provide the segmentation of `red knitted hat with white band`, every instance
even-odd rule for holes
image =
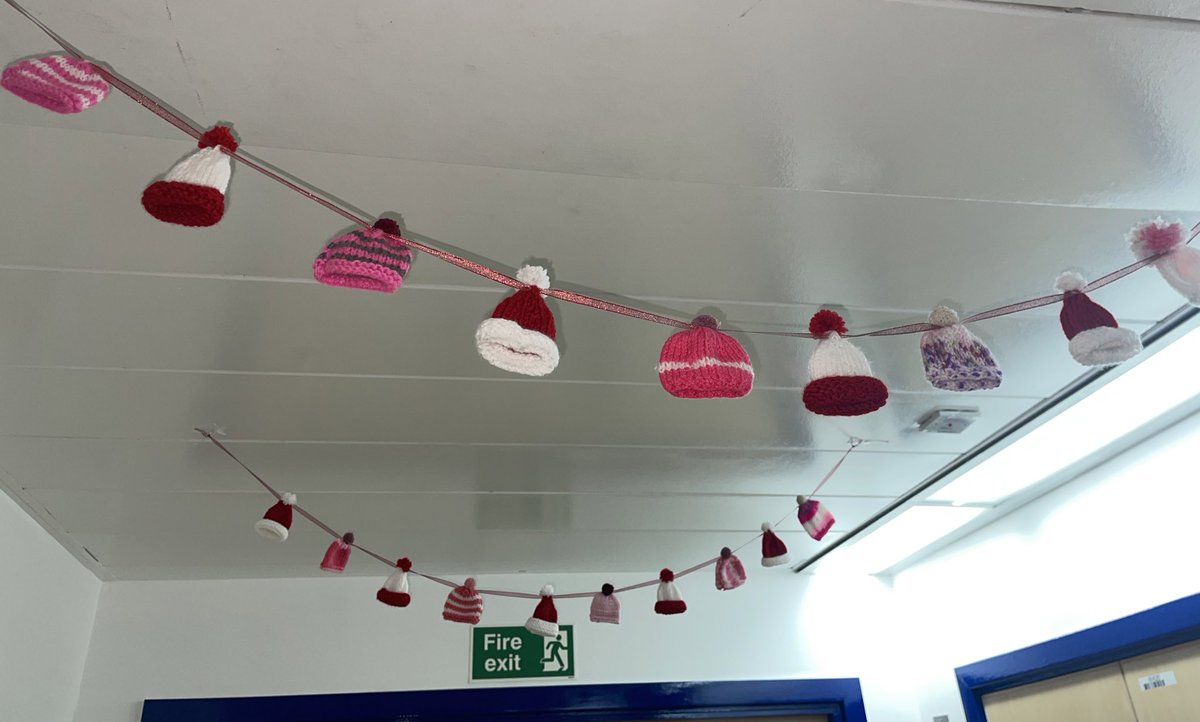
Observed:
[[[536,607],[534,612],[525,624],[525,628],[532,633],[545,637],[552,638],[556,637],[559,631],[557,611],[553,599],[554,588],[550,585],[545,585],[540,592],[540,600]]]
[[[1120,363],[1137,355],[1142,349],[1141,337],[1130,329],[1120,327],[1114,316],[1105,308],[1088,297],[1084,290],[1087,284],[1082,275],[1068,271],[1058,277],[1055,288],[1063,293],[1063,304],[1060,313],[1061,326],[1068,340],[1069,352],[1078,363],[1085,366],[1106,366]]]
[[[262,518],[255,523],[255,529],[259,535],[265,538],[278,541],[285,541],[288,537],[293,518],[292,506],[296,503],[296,495],[292,493],[283,493],[277,502],[269,508]]]
[[[554,317],[543,297],[543,292],[549,288],[549,275],[545,268],[538,266],[524,266],[516,273],[516,279],[525,285],[500,302],[491,317],[480,324],[476,333],[476,346],[481,356],[494,366],[508,371],[533,376],[543,376],[553,371],[559,363],[559,350],[555,342],[556,330]]]
[[[383,585],[377,592],[377,600],[387,605],[395,607],[407,607],[411,600],[409,590],[408,573],[412,567],[411,561],[406,557],[396,561],[396,570],[388,578]]]
[[[830,416],[855,416],[870,413],[884,406],[888,398],[888,389],[881,380],[873,376],[868,362],[862,352],[843,337],[848,332],[843,319],[834,311],[823,309],[811,317],[809,332],[820,341],[809,362],[810,380],[803,390],[803,403],[813,413]]]
[[[765,567],[772,567],[787,564],[791,559],[787,548],[783,541],[775,534],[770,523],[764,521],[761,526],[762,530],[762,555],[761,564]]]
[[[667,615],[680,614],[686,611],[687,607],[680,595],[674,583],[674,574],[670,569],[664,568],[659,574],[660,582],[657,592],[657,599],[654,610],[658,614]]]
[[[200,149],[178,163],[160,180],[149,185],[143,192],[142,203],[146,211],[161,221],[191,227],[211,226],[220,221],[225,209],[225,196],[231,176],[231,160],[225,151],[236,151],[238,144],[228,126],[218,125],[205,132],[197,142]]]

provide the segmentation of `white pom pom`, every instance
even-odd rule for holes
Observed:
[[[1066,271],[1059,275],[1055,284],[1055,288],[1061,292],[1076,291],[1082,291],[1087,284],[1086,279],[1079,273],[1072,271]]]
[[[953,309],[943,305],[938,305],[931,313],[928,318],[928,323],[938,326],[944,327],[958,324],[960,319],[956,311]]]
[[[554,592],[554,587],[549,584],[543,586],[540,592],[541,596],[553,596]]]
[[[772,530],[772,525],[768,522],[764,522],[760,525],[763,532],[767,532]]]
[[[297,498],[295,494],[290,492],[286,492],[281,495],[281,501],[287,505],[292,506],[296,504]]]
[[[542,289],[549,289],[549,276],[548,272],[544,267],[538,266],[524,266],[516,273],[516,279],[521,282],[528,285],[536,286]]]
[[[796,501],[798,505],[802,505],[807,501],[807,497],[806,497],[802,495],[798,495],[797,497],[796,495]]]

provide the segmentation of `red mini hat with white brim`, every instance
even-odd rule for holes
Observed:
[[[533,376],[543,376],[553,371],[559,363],[559,350],[555,342],[556,332],[554,317],[543,297],[543,293],[549,286],[549,273],[541,266],[525,266],[517,272],[516,279],[525,285],[498,304],[491,317],[480,324],[476,333],[476,347],[481,356],[492,365],[507,371]]]

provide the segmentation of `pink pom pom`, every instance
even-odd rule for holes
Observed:
[[[1180,245],[1184,239],[1184,230],[1181,222],[1167,223],[1160,218],[1136,226],[1130,232],[1127,237],[1136,255],[1141,258],[1157,255],[1171,250]]]
[[[463,586],[472,593],[474,593],[476,588],[476,581],[472,578],[467,578],[465,581]]]
[[[661,582],[674,582],[674,574],[669,568],[665,568],[661,570],[659,577]]]
[[[847,334],[847,329],[841,316],[832,310],[822,309],[811,318],[809,326],[809,331],[815,338],[823,338],[830,333],[837,333],[841,335]]]

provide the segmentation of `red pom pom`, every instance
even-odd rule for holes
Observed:
[[[732,550],[728,547],[723,547],[720,552],[720,557],[723,559],[729,559],[732,555]]]
[[[405,572],[409,572],[412,567],[412,563],[407,557],[397,560],[396,566],[400,569]]]
[[[374,223],[373,227],[391,235],[400,236],[401,234],[400,228],[398,224],[395,220],[388,218],[380,218]]]
[[[661,582],[674,582],[674,574],[669,568],[665,568],[661,570],[659,577]]]
[[[209,129],[199,138],[198,147],[205,148],[220,146],[232,152],[237,150],[238,146],[237,140],[235,139],[229,126],[218,125]]]
[[[828,333],[835,332],[841,335],[847,334],[847,329],[841,316],[832,310],[822,309],[811,318],[809,326],[809,331],[814,337],[824,338]]]

